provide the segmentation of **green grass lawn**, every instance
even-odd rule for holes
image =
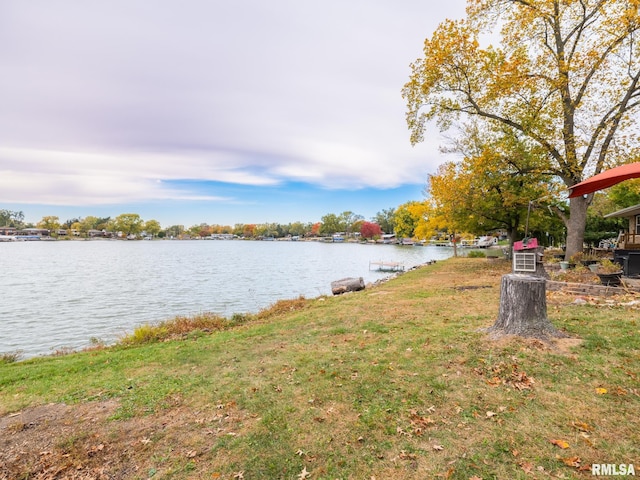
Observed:
[[[256,316],[240,315],[214,329],[182,331],[176,339],[112,347],[63,356],[0,364],[0,415],[4,415],[4,429],[20,438],[0,445],[0,478],[36,478],[57,468],[63,475],[73,471],[75,478],[98,478],[99,469],[122,478],[321,479],[479,479],[590,478],[591,463],[634,464],[640,476],[640,313],[632,298],[577,306],[569,296],[549,295],[548,314],[553,324],[574,338],[551,343],[513,338],[490,341],[480,329],[492,325],[498,312],[500,276],[510,269],[506,262],[459,258],[420,268],[379,286],[344,296],[282,302]],[[58,425],[52,421],[46,426],[56,435],[42,457],[44,421],[31,427],[15,413],[62,402],[81,412],[103,405],[109,415]]]

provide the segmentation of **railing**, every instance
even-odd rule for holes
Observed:
[[[630,233],[624,233],[621,239],[623,241],[619,244],[619,248],[626,249],[640,249],[640,234]]]

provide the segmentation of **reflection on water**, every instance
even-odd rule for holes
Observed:
[[[225,316],[240,312],[255,312],[279,300],[303,296],[310,298],[331,293],[330,282],[347,277],[363,277],[367,283],[378,280],[390,274],[369,269],[369,261],[402,262],[406,268],[451,256],[451,249],[435,247],[405,247],[384,245],[330,244],[314,242],[194,241],[60,241],[56,242],[16,242],[0,244],[0,290],[2,297],[0,313],[0,352],[23,351],[23,357],[45,354],[64,347],[80,348],[89,344],[92,337],[110,343],[142,323],[152,323],[179,315],[212,312]]]

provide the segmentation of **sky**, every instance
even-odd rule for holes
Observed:
[[[169,225],[317,222],[324,214],[350,211],[370,220],[376,213],[412,200],[423,200],[426,178],[448,159],[438,150],[445,143],[435,127],[429,128],[423,143],[411,147],[401,91],[410,74],[410,64],[421,56],[423,42],[444,19],[464,18],[464,0],[437,2],[433,0],[233,0],[113,0],[98,2],[71,0],[0,0],[0,208],[24,212],[25,220],[36,223],[44,216],[55,215],[64,220],[92,215],[102,217],[131,213]]]

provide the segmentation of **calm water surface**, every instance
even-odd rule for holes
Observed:
[[[376,281],[390,274],[369,270],[369,261],[401,261],[406,268],[451,256],[452,250],[440,247],[405,247],[385,245],[329,244],[316,242],[192,241],[58,241],[54,242],[22,242],[0,243],[0,352],[22,351],[23,358],[46,354],[62,348],[81,348],[90,344],[93,337],[109,344],[141,324],[158,322],[174,316],[210,312],[225,316],[245,312],[255,312],[281,299],[296,298],[301,295],[310,298],[331,293],[330,282],[347,277],[363,277],[366,283]]]

